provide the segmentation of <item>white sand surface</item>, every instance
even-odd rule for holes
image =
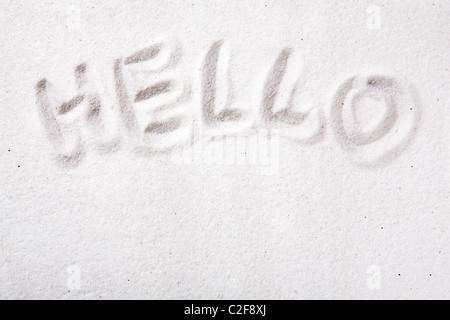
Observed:
[[[4,299],[414,299],[450,298],[449,112],[450,4],[448,0],[379,1],[285,0],[204,0],[0,1],[0,297]]]

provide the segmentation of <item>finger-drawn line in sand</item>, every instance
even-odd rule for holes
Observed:
[[[283,48],[262,78],[262,83],[258,87],[258,101],[235,102],[234,98],[229,65],[231,54],[223,39],[212,44],[202,58],[195,86],[179,69],[182,56],[180,43],[172,41],[161,41],[114,61],[113,74],[120,121],[119,129],[112,130],[108,124],[116,120],[112,108],[105,108],[87,63],[80,64],[74,69],[77,92],[71,99],[63,99],[47,79],[40,80],[36,86],[36,96],[42,122],[45,130],[57,153],[58,161],[67,166],[76,166],[82,160],[89,145],[103,152],[111,152],[118,149],[122,135],[126,136],[124,145],[141,154],[150,155],[170,152],[177,148],[193,145],[198,138],[204,141],[222,141],[224,136],[238,136],[257,132],[262,127],[266,129],[269,138],[273,132],[301,143],[317,143],[324,137],[326,122],[320,106],[311,106],[301,100],[303,60],[297,49]],[[420,119],[419,104],[414,89],[396,77],[379,74],[353,76],[344,81],[337,90],[332,101],[330,120],[331,128],[339,143],[355,164],[376,165],[385,163],[400,155],[413,137]],[[368,124],[360,117],[361,113],[372,114],[378,104],[386,108],[376,123]],[[201,105],[199,117],[191,105],[195,101]],[[259,110],[249,110],[248,105],[259,105]],[[196,96],[193,91],[194,87],[199,90]],[[370,106],[363,113],[364,106]],[[370,120],[377,118],[375,114]]]
[[[323,136],[325,123],[322,114],[318,108],[311,108],[306,112],[294,111],[295,107],[302,102],[296,99],[300,87],[303,59],[292,48],[285,48],[279,55],[272,67],[268,73],[264,84],[261,105],[261,117],[267,126],[279,129],[282,135],[303,143],[314,143],[319,141]],[[306,120],[310,120],[309,126],[304,126]]]
[[[80,64],[75,69],[75,77],[79,93],[73,98],[66,102],[58,103],[62,98],[56,92],[56,90],[47,79],[43,79],[38,82],[36,86],[36,95],[42,121],[48,137],[53,144],[57,153],[57,160],[62,164],[66,166],[75,166],[79,164],[85,153],[85,144],[91,144],[100,151],[107,152],[111,151],[118,147],[118,138],[105,131],[105,124],[102,115],[101,99],[93,86],[88,84],[86,73],[87,68],[87,64]],[[78,108],[84,103],[85,108],[82,119],[76,118],[68,121],[63,117]],[[59,104],[59,108],[54,106]]]
[[[170,151],[176,146],[184,144],[189,140],[190,127],[189,104],[191,96],[190,85],[183,82],[176,68],[181,58],[181,48],[178,43],[168,42],[162,42],[139,51],[124,59],[117,59],[114,68],[114,75],[122,119],[127,133],[133,144],[132,148],[137,152],[150,155],[154,153],[162,153]],[[172,70],[171,74],[167,76],[167,70]],[[145,77],[139,78],[143,73]]]
[[[217,102],[217,91],[221,89],[224,90],[223,87],[218,86],[218,73],[219,57],[220,51],[224,42],[223,40],[215,43],[211,46],[204,60],[202,75],[202,109],[203,121],[207,124],[214,124],[215,122],[238,121],[242,116],[242,111],[235,109],[229,109],[230,101],[230,92],[225,92],[226,96],[224,106],[222,106],[223,110],[218,113],[215,113]],[[225,81],[224,85],[227,85],[229,80],[227,72],[224,77]]]
[[[203,134],[205,139],[211,139],[212,140],[224,135],[238,135],[254,126],[256,120],[251,115],[247,107],[253,103],[250,101],[236,101],[234,94],[234,89],[232,84],[229,64],[232,57],[231,52],[224,40],[220,40],[213,43],[201,61],[199,81],[200,85],[201,121],[200,120],[201,127],[197,129]]]
[[[342,83],[334,96],[331,111],[331,127],[338,141],[354,162],[363,165],[378,165],[389,161],[397,157],[405,148],[414,136],[420,119],[420,112],[417,97],[412,87],[407,85],[395,77],[375,74],[364,76],[352,76]],[[369,99],[372,109],[377,102],[382,105],[385,109],[377,123],[373,124],[369,127],[364,125],[358,117],[358,106],[363,108],[364,99]]]
[[[161,46],[160,42],[159,44],[154,45],[139,51],[132,55],[126,58],[124,63],[127,65],[130,64],[134,64],[146,61],[154,58],[160,53],[162,44]]]
[[[163,81],[159,83],[158,83],[140,91],[137,93],[134,102],[138,102],[146,100],[158,95],[169,92],[172,88],[171,83],[170,81]]]

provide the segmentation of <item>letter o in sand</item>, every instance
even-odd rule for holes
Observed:
[[[390,161],[399,156],[413,138],[417,129],[420,117],[419,103],[413,88],[395,77],[375,74],[364,76],[353,76],[344,81],[339,87],[333,98],[332,102],[330,119],[333,132],[338,142],[354,163],[366,166],[376,166]]]

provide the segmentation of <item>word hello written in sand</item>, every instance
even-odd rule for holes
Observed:
[[[178,71],[182,56],[180,46],[175,43],[165,42],[156,43],[127,57],[118,59],[112,64],[118,108],[105,107],[85,62],[74,69],[78,94],[66,100],[46,78],[36,84],[36,94],[42,122],[48,137],[55,147],[58,161],[65,165],[74,166],[82,160],[88,147],[107,153],[113,152],[123,146],[131,146],[133,151],[145,154],[165,153],[195,143],[196,139],[207,137],[212,141],[217,138],[248,134],[262,128],[270,135],[275,133],[302,143],[318,143],[325,133],[325,128],[328,124],[337,141],[354,162],[364,165],[373,165],[388,161],[398,156],[413,137],[419,118],[417,101],[411,87],[395,77],[378,74],[350,77],[341,84],[333,95],[329,120],[324,117],[321,109],[316,107],[300,111],[296,108],[300,105],[298,90],[302,61],[295,50],[288,48],[283,49],[271,66],[256,93],[257,101],[239,104],[233,100],[228,65],[228,51],[222,40],[212,44],[203,58],[195,86]],[[370,124],[364,124],[361,118],[361,105],[382,105],[382,114],[370,115]]]

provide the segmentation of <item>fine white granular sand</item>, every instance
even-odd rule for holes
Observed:
[[[449,112],[450,1],[444,0],[274,1],[202,0],[20,1],[3,0],[0,4],[0,299],[418,299],[450,299]]]

